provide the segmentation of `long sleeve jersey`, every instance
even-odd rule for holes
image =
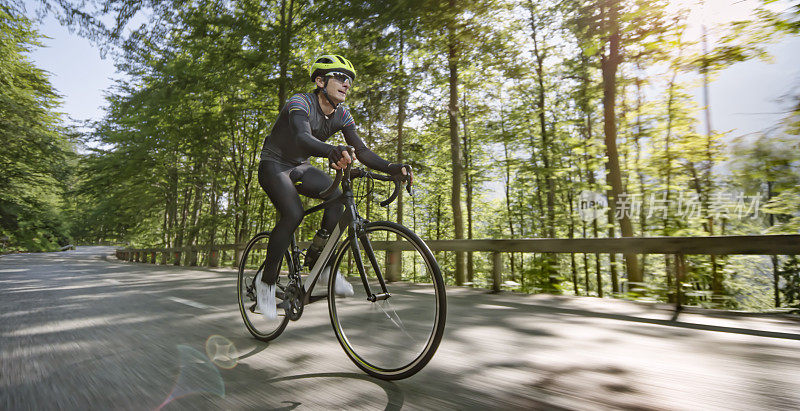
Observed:
[[[271,132],[265,139],[261,153],[261,160],[269,160],[278,161],[295,166],[305,162],[310,156],[327,157],[334,146],[326,143],[329,138],[338,131],[342,131],[346,142],[355,148],[356,155],[359,160],[370,168],[384,172],[388,172],[389,163],[367,148],[363,141],[357,134],[353,118],[346,107],[340,103],[332,114],[327,116],[323,113],[315,93],[299,93],[290,97],[285,105],[281,110]]]

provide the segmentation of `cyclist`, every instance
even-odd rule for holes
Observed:
[[[259,183],[278,211],[280,216],[269,238],[266,260],[262,278],[256,278],[257,301],[260,310],[265,317],[272,319],[276,318],[275,284],[284,253],[290,243],[292,235],[302,220],[304,211],[298,193],[308,197],[321,198],[320,193],[332,183],[332,179],[323,171],[310,165],[308,161],[310,156],[327,158],[331,167],[338,170],[344,168],[354,160],[343,145],[332,145],[325,142],[336,132],[341,131],[347,144],[355,148],[355,156],[368,167],[393,175],[409,175],[410,168],[405,165],[386,161],[367,148],[356,132],[355,123],[347,108],[343,104],[356,76],[356,72],[351,62],[339,55],[322,55],[316,59],[309,72],[311,80],[317,88],[312,92],[295,94],[287,100],[263,145],[258,172]],[[321,227],[316,233],[311,246],[306,253],[305,266],[313,266],[330,234],[343,213],[343,205],[331,205],[324,210]],[[338,295],[348,296],[353,294],[352,286],[337,272],[334,291]],[[321,275],[319,282],[325,283],[330,271],[330,266]],[[338,189],[323,201],[340,195],[342,191]]]

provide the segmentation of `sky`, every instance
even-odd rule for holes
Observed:
[[[750,61],[737,64],[723,71],[709,89],[713,129],[720,132],[730,131],[731,136],[744,135],[769,130],[786,117],[792,106],[792,101],[788,97],[792,94],[796,96],[800,90],[800,37],[787,38],[767,48],[774,59],[774,63],[767,63],[759,61]]]
[[[800,36],[786,36],[779,41],[766,47],[772,58],[772,62],[753,60],[735,64],[720,73],[709,86],[709,96],[711,111],[711,121],[714,132],[729,132],[728,138],[770,130],[785,117],[792,106],[790,95],[798,95],[800,91]],[[676,10],[682,8],[690,10],[687,18],[688,28],[685,35],[688,40],[700,40],[702,26],[710,27],[723,26],[731,21],[746,20],[753,17],[752,11],[758,6],[762,5],[760,0],[705,0],[700,7],[690,5],[696,4],[696,0],[671,0],[669,9]],[[768,5],[770,11],[781,12],[786,11],[792,4],[786,1],[779,1]],[[703,106],[702,91],[699,87],[694,94],[699,105]],[[705,120],[701,111],[698,118],[700,122],[698,130],[705,131]],[[714,31],[709,30],[709,47],[713,47],[715,39]]]
[[[787,37],[768,47],[774,62],[750,61],[737,64],[721,72],[710,87],[712,126],[717,131],[730,131],[732,137],[770,129],[782,119],[791,106],[791,101],[779,101],[793,90],[800,90],[800,36]],[[120,78],[111,59],[102,59],[98,48],[85,39],[63,27],[53,17],[48,17],[38,25],[39,33],[47,37],[40,40],[46,47],[35,49],[30,55],[35,64],[51,74],[50,81],[63,97],[60,111],[76,121],[102,119],[105,105],[105,92],[113,85],[113,78]],[[747,17],[757,0],[706,0],[705,9],[693,8],[689,20],[696,32],[687,34],[698,36],[700,22],[710,25]],[[25,3],[30,16],[36,8],[36,1],[26,0]],[[685,4],[685,0],[671,2],[674,8]],[[697,89],[698,103],[702,105],[701,92]],[[704,130],[701,112],[699,129]]]
[[[76,121],[87,120],[99,120],[103,117],[105,102],[105,93],[113,84],[113,78],[118,78],[112,59],[102,59],[98,48],[85,39],[76,34],[70,33],[68,29],[60,25],[55,18],[48,16],[43,22],[34,25],[40,34],[47,37],[39,40],[45,47],[36,49],[29,55],[36,66],[49,72],[51,83],[62,97],[62,106],[59,111]],[[37,2],[26,0],[25,4],[29,17],[33,17]]]

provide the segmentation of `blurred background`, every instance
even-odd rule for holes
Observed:
[[[307,70],[317,54],[338,53],[353,61],[359,74],[347,103],[367,144],[385,158],[414,165],[418,193],[384,209],[363,197],[360,212],[371,219],[395,219],[427,239],[688,236],[799,233],[800,219],[800,2],[752,0],[664,1],[615,0],[579,1],[343,1],[7,0],[0,6],[0,111],[0,243],[3,252],[56,250],[68,244],[126,244],[136,247],[173,247],[244,243],[256,232],[271,229],[276,213],[256,181],[259,150],[285,100],[294,93],[311,91]],[[508,253],[503,263],[508,289],[596,296],[625,296],[631,276],[642,279],[639,296],[665,302],[675,265],[661,256]],[[740,256],[688,256],[689,304],[752,310],[800,307],[800,262],[794,257]],[[491,258],[488,253],[439,252],[437,256],[450,284],[484,286],[490,282]],[[580,198],[602,198],[608,204],[588,218]],[[298,234],[308,240],[319,225],[319,214],[305,221]],[[220,263],[230,265],[235,257],[229,253]],[[372,195],[385,199],[387,186]]]

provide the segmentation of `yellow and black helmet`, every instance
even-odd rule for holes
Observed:
[[[329,73],[334,72],[341,72],[351,77],[351,79],[355,80],[356,72],[351,62],[342,56],[333,54],[326,54],[317,58],[309,71],[311,81],[320,76],[324,76]]]

